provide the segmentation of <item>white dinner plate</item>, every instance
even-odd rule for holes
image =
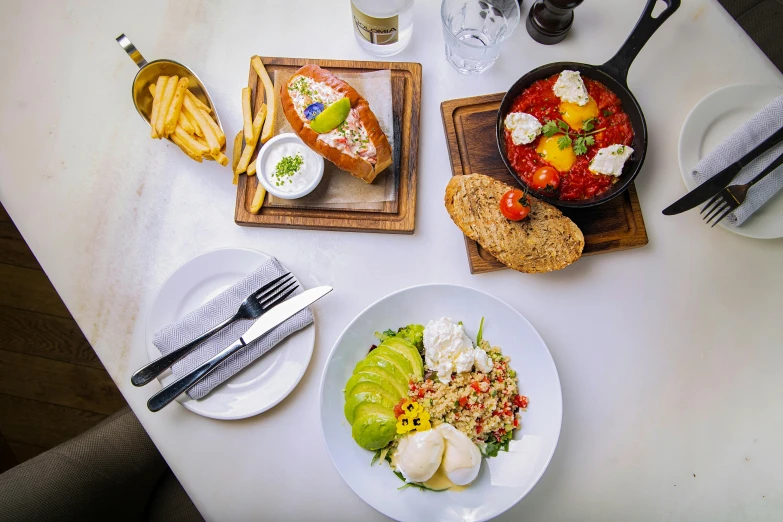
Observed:
[[[489,519],[509,509],[526,495],[542,476],[554,453],[559,436],[562,418],[562,399],[559,378],[553,359],[540,335],[523,316],[499,299],[474,289],[450,285],[426,285],[408,288],[385,297],[368,307],[349,324],[332,349],[322,377],[320,406],[321,422],[327,450],[340,475],[356,494],[371,506],[391,518],[402,521],[476,521]],[[376,342],[373,332],[396,328],[412,323],[424,323],[444,316],[464,322],[469,336],[474,340],[481,317],[485,317],[484,338],[511,358],[510,366],[517,371],[520,393],[529,397],[529,406],[522,416],[522,429],[515,432],[516,453],[499,452],[499,458],[483,459],[481,470],[476,480],[466,490],[439,492],[422,491],[415,488],[397,489],[403,484],[386,463],[369,466],[374,454],[358,446],[352,438],[350,426],[343,414],[344,401],[343,390],[357,362],[367,355],[370,345]]]
[[[311,325],[291,335],[270,351],[199,400],[192,400],[184,393],[177,399],[186,409],[203,416],[223,420],[243,419],[263,412],[279,403],[297,386],[309,363],[314,348],[315,328]],[[160,357],[161,353],[153,343],[154,334],[164,326],[175,321],[202,305],[270,259],[267,254],[247,249],[230,248],[210,251],[193,258],[175,270],[161,287],[149,311],[146,328],[147,349],[150,360]],[[165,386],[176,378],[168,369],[158,380]]]
[[[692,169],[703,157],[714,149],[718,144],[775,98],[783,94],[783,88],[769,85],[736,84],[724,87],[713,92],[700,101],[691,111],[684,122],[681,132],[678,149],[679,165],[683,179],[688,190],[693,190],[698,184],[690,173]],[[783,196],[777,194],[739,227],[731,225],[727,220],[721,221],[719,225],[733,233],[753,238],[766,239],[783,237]]]

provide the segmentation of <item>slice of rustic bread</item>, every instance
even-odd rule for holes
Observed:
[[[583,234],[576,225],[553,206],[530,197],[531,211],[527,218],[517,222],[506,219],[501,212],[499,205],[501,197],[512,187],[482,174],[453,176],[446,189],[445,205],[452,219],[465,235],[476,241],[501,262],[510,268],[521,272],[536,273],[562,269],[580,258],[584,245]]]

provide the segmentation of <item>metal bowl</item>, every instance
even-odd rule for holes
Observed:
[[[141,54],[127,37],[123,33],[116,40],[138,66],[139,70],[134,78],[132,86],[132,96],[134,105],[140,116],[149,124],[152,110],[153,97],[149,90],[149,85],[154,85],[160,75],[171,76],[175,75],[181,78],[189,78],[188,90],[210,108],[219,127],[223,130],[217,110],[213,103],[203,82],[186,66],[173,60],[161,59],[147,62]]]

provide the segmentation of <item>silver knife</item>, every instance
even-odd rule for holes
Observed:
[[[771,148],[783,141],[783,127],[774,133],[740,159],[706,181],[662,211],[664,215],[675,215],[691,209],[714,196],[728,185],[744,167]]]
[[[262,316],[235,342],[217,354],[183,377],[178,379],[162,389],[150,398],[147,404],[150,411],[157,412],[171,402],[182,393],[187,391],[199,381],[215,370],[220,363],[255,340],[264,335],[319,299],[331,292],[334,288],[327,286],[310,289],[276,306]]]

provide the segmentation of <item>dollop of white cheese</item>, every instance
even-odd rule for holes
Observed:
[[[511,134],[512,140],[515,145],[519,145],[528,144],[534,141],[541,132],[542,126],[538,119],[528,113],[520,112],[512,112],[507,115],[504,121],[504,126]]]
[[[633,150],[630,146],[614,144],[599,150],[590,163],[589,170],[594,173],[617,176],[618,178],[622,173],[622,168],[633,152]]]
[[[553,88],[554,93],[563,101],[573,103],[582,106],[586,105],[589,101],[589,95],[579,72],[575,71],[563,70],[559,76]]]
[[[481,372],[488,373],[492,370],[492,362],[484,350],[479,348],[474,349],[471,341],[466,334],[463,326],[455,323],[449,318],[445,317],[438,320],[430,321],[425,327],[423,339],[425,350],[425,362],[428,369],[436,372],[440,381],[446,383],[450,382],[452,373],[462,373],[472,371],[474,366]]]
[[[486,374],[490,373],[493,368],[493,365],[487,354],[484,350],[480,348],[476,348],[474,352],[474,359],[475,365],[477,370],[482,372]]]
[[[462,325],[456,324],[449,318],[445,317],[438,320],[429,321],[424,330],[423,341],[425,349],[425,362],[428,368],[436,372],[441,382],[450,382],[452,372],[457,371],[458,359],[463,356],[459,361],[460,367],[464,368],[466,363],[466,356],[469,356],[471,368],[473,361],[473,344],[466,334]]]

